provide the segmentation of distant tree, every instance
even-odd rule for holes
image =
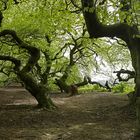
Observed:
[[[72,69],[75,64],[76,66],[76,64],[79,60],[80,59],[83,57],[84,57],[83,51],[84,47],[82,43],[83,43],[83,39],[86,31],[84,28],[84,25],[82,31],[82,32],[78,38],[77,36],[77,38],[72,35],[74,34],[71,34],[71,33],[67,31],[68,35],[71,37],[72,41],[73,42],[67,43],[67,44],[69,48],[68,63],[65,68],[62,75],[59,79],[56,79],[55,83],[60,87],[61,91],[66,91],[64,92],[74,94],[72,93],[74,88],[76,91],[76,85],[75,87],[72,83],[72,85],[68,85],[66,81],[71,74]]]

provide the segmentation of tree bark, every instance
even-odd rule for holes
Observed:
[[[129,49],[130,51],[132,60],[132,64],[134,68],[136,73],[135,82],[136,83],[135,88],[136,105],[136,113],[137,119],[136,123],[137,129],[135,135],[136,139],[140,139],[140,38],[134,38],[131,42],[131,49]]]
[[[48,91],[46,87],[42,85],[37,83],[29,74],[21,72],[17,72],[19,73],[17,74],[21,81],[23,82],[25,87],[37,101],[38,103],[38,107],[43,108],[51,109],[56,108],[56,107],[49,96],[48,95],[47,91]]]
[[[23,82],[25,87],[37,101],[38,103],[38,107],[50,109],[52,109],[56,107],[53,103],[49,96],[48,95],[47,91],[48,91],[43,84],[40,84],[32,77],[30,72],[32,71],[34,67],[37,63],[40,58],[40,50],[37,48],[33,46],[27,44],[20,39],[17,35],[15,31],[11,30],[2,30],[4,31],[0,32],[0,37],[3,36],[7,35],[11,35],[16,42],[16,45],[21,49],[26,49],[29,54],[30,55],[26,64],[21,68],[21,61],[13,57],[9,56],[1,56],[0,54],[0,60],[10,61],[16,66],[12,69],[14,69],[15,74],[17,74],[18,78]]]
[[[3,17],[2,11],[1,10],[0,13],[0,28],[2,23]]]
[[[135,140],[139,140],[140,138],[140,97],[137,97],[136,106],[136,114],[137,118],[136,123],[136,128],[137,128],[135,132]]]
[[[104,25],[99,21],[95,5],[94,6],[93,0],[81,0],[82,5],[83,13],[85,20],[88,32],[89,32],[90,38],[110,37],[111,38],[116,37],[121,39],[125,41],[127,45],[131,55],[132,63],[133,66],[136,74],[135,76],[135,80],[136,86],[135,85],[136,103],[137,121],[137,126],[136,137],[140,139],[140,40],[139,36],[140,36],[138,29],[134,26],[131,26],[126,23],[119,23],[111,25]]]
[[[61,78],[59,79],[55,79],[55,84],[60,88],[61,92],[70,93],[71,92],[70,89],[70,85],[66,84],[66,83],[65,79],[64,82]]]
[[[126,81],[126,82],[130,80],[130,79],[134,79],[135,77],[135,71],[133,71],[121,69],[122,70],[112,72],[115,73],[116,73],[117,79],[118,77],[119,82],[122,81]],[[121,75],[122,74],[127,74],[127,77],[126,78],[122,78]]]

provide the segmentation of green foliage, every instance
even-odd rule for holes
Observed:
[[[71,84],[80,82],[82,79],[83,81],[82,76],[79,71],[78,67],[76,65],[72,67],[71,72],[67,80],[67,83]]]
[[[96,47],[95,49],[98,55],[100,55],[100,58],[107,63],[113,68],[117,69],[117,67],[122,67],[120,68],[124,67],[124,69],[128,67],[128,66],[131,62],[130,54],[126,46],[119,45],[121,44],[125,44],[124,45],[126,44],[124,42],[119,40],[120,44],[117,44],[117,41],[113,40],[111,40],[106,38],[104,39],[99,39],[98,41],[98,45],[101,47]]]
[[[130,84],[126,82],[122,82],[118,84],[113,87],[113,92],[116,93],[128,93],[134,91],[134,84],[130,83]]]
[[[7,74],[9,73],[6,74],[0,73],[0,87],[6,86],[12,83],[15,83],[20,81],[18,80],[16,75],[13,73],[11,73]]]
[[[125,85],[122,83],[119,84],[113,87],[113,91],[116,93],[123,93],[124,91]]]
[[[89,75],[94,71],[98,70],[99,72],[101,69],[101,65],[105,67],[109,65],[112,69],[122,68],[127,68],[130,63],[130,55],[127,50],[125,46],[123,41],[119,40],[120,44],[118,44],[118,41],[106,38],[100,39],[96,39],[90,40],[87,31],[82,38],[82,33],[85,28],[83,24],[84,23],[83,16],[81,12],[77,13],[72,11],[78,10],[70,3],[64,3],[67,1],[63,0],[56,1],[54,0],[21,0],[19,4],[15,5],[12,0],[7,1],[7,9],[3,12],[4,18],[2,24],[1,30],[6,29],[11,29],[15,30],[20,37],[27,43],[37,47],[43,52],[47,52],[49,56],[47,60],[42,52],[41,57],[38,63],[41,68],[41,73],[45,72],[46,68],[50,66],[50,73],[55,73],[48,76],[49,85],[53,88],[53,84],[55,77],[61,77],[69,63],[70,57],[69,59],[70,52],[75,42],[72,38],[78,39],[77,44],[82,44],[82,49],[74,54],[74,61],[77,60],[75,65],[71,68],[69,78],[68,76],[67,83],[76,83],[81,81],[84,75]],[[122,6],[117,0],[107,0],[104,5],[98,5],[98,0],[96,9],[99,14],[100,20],[105,24],[112,24],[118,22],[123,21],[127,13],[123,12],[120,10]],[[14,56],[22,61],[24,66],[27,61],[29,56],[27,52],[18,48],[13,40],[10,40],[6,39],[1,39],[0,45],[1,49],[1,54],[6,55]],[[84,87],[85,89],[90,90],[95,90],[104,91],[105,89],[95,85]],[[5,69],[6,72],[14,66],[11,63],[7,62],[1,65],[6,68]],[[32,73],[29,73],[33,76],[40,82],[40,75],[38,75],[36,71]],[[127,23],[133,20],[130,14],[127,18]],[[47,34],[51,41],[50,45],[47,41],[45,37]],[[80,7],[81,1],[75,1],[75,4]],[[119,90],[123,92],[124,89],[120,87],[116,87],[116,90]],[[138,9],[138,1],[134,6],[134,10]],[[94,11],[94,8],[90,8],[84,10]],[[0,1],[0,7],[3,7],[2,1]],[[7,77],[3,76],[5,77],[0,79],[6,79]],[[53,58],[58,54],[56,59]],[[13,77],[10,74],[9,77]],[[106,70],[104,73],[107,74]],[[67,46],[64,48],[65,44]],[[80,59],[76,59],[80,57]]]
[[[93,85],[87,84],[89,85],[86,85],[82,87],[79,88],[79,93],[84,93],[93,92],[93,93],[97,91],[100,92],[107,92],[107,89],[99,86],[100,85],[95,84],[97,85]]]
[[[95,91],[92,85],[85,85],[87,86],[83,86],[78,89],[79,93],[85,93],[88,92],[86,93],[90,92],[94,92]]]

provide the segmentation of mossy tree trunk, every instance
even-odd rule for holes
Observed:
[[[84,57],[83,53],[82,52],[83,48],[84,49],[82,37],[83,39],[86,32],[84,24],[83,25],[83,29],[81,35],[79,36],[78,37],[72,34],[68,31],[67,30],[67,34],[71,37],[72,41],[71,43],[66,43],[65,46],[69,46],[70,51],[69,54],[69,61],[63,72],[63,74],[58,80],[57,78],[55,84],[60,88],[61,92],[63,91],[67,93],[71,93],[71,95],[74,95],[78,93],[77,86],[78,85],[72,84],[71,85],[67,83],[67,80],[71,73],[73,66],[77,63],[79,59]]]
[[[55,80],[55,84],[58,86],[61,91],[61,93],[66,92],[64,93],[69,93],[69,86],[64,79],[64,82],[61,78],[59,79],[56,78]]]
[[[132,60],[132,64],[135,70],[135,85],[136,83],[135,88],[135,96],[134,96],[136,103],[136,112],[137,120],[136,124],[137,128],[135,137],[137,138],[135,139],[140,139],[140,38],[134,38],[131,42],[131,44],[129,44],[129,48],[131,55]]]
[[[16,75],[18,75],[19,79],[23,82],[25,87],[37,101],[38,102],[38,106],[39,108],[43,108],[52,109],[56,107],[52,101],[50,97],[49,97],[47,92],[48,92],[47,88],[41,84],[38,84],[29,74],[21,72],[20,72]]]
[[[82,5],[83,13],[85,20],[88,32],[89,32],[90,38],[94,38],[109,37],[111,38],[116,37],[121,39],[126,42],[127,45],[129,50],[130,50],[132,60],[132,64],[135,70],[136,75],[135,76],[135,84],[136,82],[135,90],[136,106],[137,120],[137,124],[136,139],[140,139],[140,36],[138,29],[137,30],[136,26],[131,26],[126,23],[128,22],[122,23],[118,23],[111,25],[106,25],[102,24],[98,18],[98,17],[95,5],[93,2],[93,0],[81,0]]]
[[[53,103],[51,99],[50,99],[48,95],[48,91],[44,85],[43,84],[39,84],[32,75],[31,72],[32,71],[34,67],[37,63],[40,58],[40,50],[37,48],[33,46],[27,44],[20,39],[17,35],[15,31],[11,30],[2,30],[4,31],[0,32],[0,37],[6,36],[7,35],[11,35],[11,36],[15,41],[17,46],[21,49],[25,49],[28,53],[30,55],[28,60],[24,66],[22,66],[22,64],[20,60],[11,56],[6,56],[0,55],[0,60],[8,61],[12,62],[15,66],[13,68],[16,75],[17,73],[18,78],[23,82],[25,87],[37,101],[38,103],[38,107],[43,108],[51,109],[56,107]]]

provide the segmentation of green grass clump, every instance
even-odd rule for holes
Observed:
[[[112,91],[115,93],[128,93],[134,91],[134,84],[132,83],[122,82],[114,86]]]

